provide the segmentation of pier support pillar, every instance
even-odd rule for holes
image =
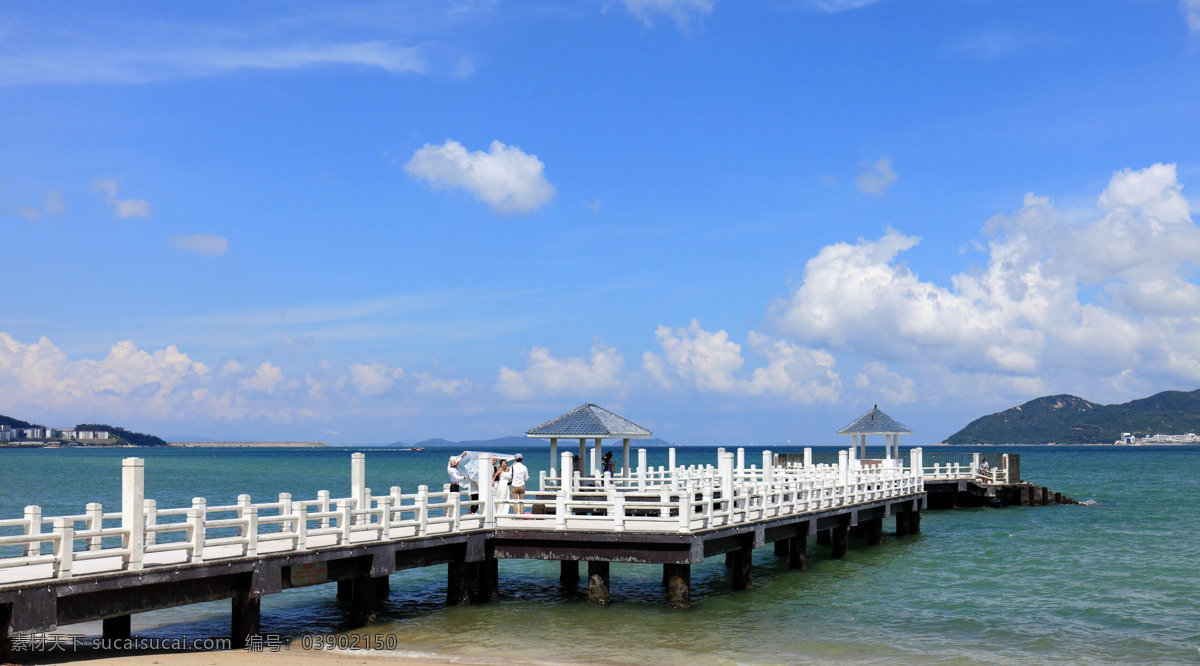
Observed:
[[[231,631],[231,641],[233,649],[243,649],[247,646],[249,636],[261,634],[261,597],[237,595],[233,597],[231,601],[232,612]]]
[[[690,586],[691,564],[663,564],[663,575],[667,598],[667,605],[672,608],[690,608]]]
[[[477,603],[499,602],[498,571],[498,558],[488,558],[477,564],[478,569],[478,584],[475,599]]]
[[[908,532],[914,535],[921,534],[920,529],[921,515],[919,511],[911,511],[906,514],[909,516],[908,525]]]
[[[475,579],[476,564],[459,561],[448,562],[447,577],[447,597],[446,602],[447,606],[470,605],[471,601],[470,591]]]
[[[731,568],[735,566],[735,554],[732,552],[727,552],[725,555],[725,565],[727,568]]]
[[[805,534],[799,534],[787,540],[792,542],[788,546],[787,559],[787,568],[796,571],[809,571],[809,546],[808,529],[804,529]]]
[[[845,557],[848,552],[848,526],[844,525],[840,525],[832,529],[832,537],[830,557],[836,559]]]
[[[903,512],[895,514],[896,530],[896,536],[900,538],[907,536],[909,532],[910,516],[910,512]]]
[[[111,639],[115,640],[131,638],[131,615],[116,616],[118,617],[104,618],[102,621],[102,634],[104,639]]]
[[[819,530],[816,535],[817,539],[817,546],[830,547],[832,543],[831,531],[827,529],[825,530]]]
[[[609,589],[610,585],[610,563],[606,561],[588,561],[588,602],[601,605],[608,605],[610,601]]]
[[[790,539],[781,539],[774,542],[774,554],[777,556],[785,556],[789,555],[790,549]]]
[[[732,575],[733,573],[732,585],[732,589],[737,590],[744,590],[752,587],[751,566],[752,568],[752,555],[753,551],[752,546],[744,546],[732,552],[733,558]]]
[[[577,587],[580,580],[579,565],[579,561],[569,560],[562,560],[560,563],[560,584],[564,587],[568,587],[572,588]]]
[[[867,544],[871,546],[882,544],[883,526],[883,517],[868,520],[865,525]]]

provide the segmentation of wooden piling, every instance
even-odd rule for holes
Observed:
[[[674,608],[691,608],[690,590],[691,564],[671,564],[663,564],[665,586],[668,606]]]
[[[751,588],[753,584],[751,574],[753,546],[744,546],[732,552],[733,558],[732,575],[732,589],[737,590],[743,590]]]
[[[564,587],[568,587],[572,588],[577,587],[580,581],[579,562],[574,560],[562,560],[560,563],[560,584]]]
[[[103,638],[117,640],[124,639],[128,639],[132,637],[131,628],[131,615],[126,614],[119,616],[102,619],[102,634]]]
[[[474,577],[475,564],[461,561],[452,561],[447,564],[447,597],[446,602],[447,606],[468,605],[472,602],[470,591]]]
[[[261,597],[238,594],[231,599],[232,616],[231,621],[231,641],[233,649],[245,649],[250,636],[261,634]]]
[[[610,601],[610,563],[606,561],[588,561],[588,602],[599,605],[608,605]]]
[[[844,525],[839,525],[832,529],[832,537],[830,557],[834,559],[845,557],[848,552],[848,526]]]
[[[882,544],[883,526],[883,518],[879,517],[868,520],[863,526],[866,531],[866,535],[867,545],[873,546]]]
[[[908,519],[908,533],[914,535],[919,535],[921,532],[920,528],[921,516],[920,511],[907,511]]]
[[[790,539],[789,564],[789,570],[807,571],[807,560],[806,556],[807,550],[807,530],[805,529],[803,534],[795,536]]]
[[[909,531],[909,512],[903,512],[895,514],[896,537],[902,538],[908,535]]]

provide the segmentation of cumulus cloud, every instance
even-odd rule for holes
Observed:
[[[413,177],[425,181],[438,188],[460,188],[471,192],[477,199],[488,203],[496,214],[525,213],[530,212],[548,203],[555,193],[555,187],[543,176],[544,164],[534,155],[524,153],[520,148],[493,141],[487,152],[477,151],[470,152],[458,141],[448,140],[442,145],[427,144],[416,151],[403,168]]]
[[[583,394],[617,387],[619,375],[624,365],[624,359],[616,350],[598,342],[592,346],[590,359],[575,357],[561,359],[553,357],[547,347],[535,346],[528,352],[528,363],[524,370],[515,370],[501,366],[494,389],[500,394],[511,399],[529,399],[543,393],[560,393]]]
[[[788,298],[774,303],[771,314],[778,329],[790,339],[806,345],[848,351],[874,361],[905,364],[928,377],[940,372],[943,387],[970,376],[969,384],[1027,390],[1064,385],[1125,396],[1144,388],[1200,383],[1200,289],[1193,280],[1200,249],[1200,229],[1191,221],[1174,165],[1157,164],[1145,169],[1117,171],[1082,223],[1079,214],[1064,215],[1046,198],[1028,195],[1017,214],[996,217],[987,224],[986,265],[955,275],[946,286],[922,279],[898,259],[920,241],[890,229],[882,238],[827,246],[806,263],[803,276]],[[875,387],[886,375],[877,367],[864,367],[861,383]],[[905,389],[892,378],[893,390],[903,397]]]
[[[833,13],[850,10],[857,9],[875,4],[883,0],[812,0],[813,5],[828,13]]]
[[[178,248],[202,254],[219,256],[225,254],[228,250],[228,241],[224,236],[211,234],[192,234],[188,235],[178,235],[171,238],[171,243]]]
[[[657,15],[665,15],[674,20],[680,28],[687,28],[694,15],[705,15],[711,13],[715,3],[714,0],[623,0],[627,10],[637,18],[647,27],[652,27],[652,16]]]
[[[240,384],[242,388],[254,391],[259,391],[268,394],[273,393],[283,381],[283,377],[282,370],[278,367],[269,362],[263,362],[258,368],[253,376],[245,379],[241,380]]]
[[[150,215],[150,207],[147,201],[136,199],[118,199],[118,181],[114,179],[97,179],[92,186],[92,192],[101,194],[107,204],[113,207],[115,215],[123,220],[133,217],[144,217]]]
[[[664,389],[693,389],[701,392],[731,395],[780,395],[794,401],[805,403],[836,400],[840,386],[840,378],[833,368],[835,360],[831,354],[794,345],[753,332],[748,335],[750,346],[769,362],[766,366],[754,369],[749,378],[740,375],[744,362],[741,345],[729,339],[727,331],[705,331],[698,320],[693,319],[687,327],[674,329],[660,325],[654,334],[663,352],[660,356],[647,351],[643,355],[643,370]]]
[[[66,213],[65,201],[61,192],[57,191],[50,191],[45,198],[43,208],[39,209],[34,207],[21,205],[16,207],[17,214],[30,220],[37,220],[41,218],[43,214],[50,216],[58,216]]]
[[[897,181],[898,177],[891,167],[891,161],[890,157],[885,156],[873,163],[868,161],[861,165],[864,170],[860,172],[855,182],[857,189],[862,192],[874,195],[883,195],[890,185]]]
[[[873,361],[863,364],[855,381],[855,387],[862,394],[876,398],[881,398],[888,403],[894,404],[911,403],[917,400],[916,381],[889,370],[883,363]]]
[[[349,368],[350,382],[361,395],[376,395],[383,392],[392,386],[395,380],[404,376],[404,371],[399,368],[392,369],[383,364],[377,363],[373,364],[352,364]]]

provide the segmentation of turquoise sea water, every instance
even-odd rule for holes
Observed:
[[[809,543],[810,571],[794,573],[769,547],[755,552],[752,590],[732,592],[722,556],[693,566],[693,608],[680,611],[664,607],[659,566],[612,564],[612,606],[587,605],[583,589],[561,590],[556,562],[501,560],[499,604],[445,608],[445,566],[400,572],[391,577],[391,594],[376,624],[347,628],[332,584],[294,590],[262,599],[262,629],[299,642],[306,636],[340,633],[395,636],[398,655],[457,658],[466,661],[621,664],[847,663],[1200,663],[1200,446],[1183,447],[1011,447],[997,450],[1021,453],[1022,477],[1088,503],[1084,505],[924,512],[921,535],[897,540],[887,520],[883,545],[872,547],[852,538],[847,558],[828,560],[825,549]],[[26,504],[41,504],[46,515],[80,514],[86,502],[101,501],[108,512],[119,509],[121,458],[132,455],[145,458],[146,495],[164,508],[184,507],[197,495],[214,504],[233,504],[240,492],[264,503],[283,491],[305,500],[326,488],[336,497],[349,494],[351,449],[193,449],[57,450],[0,450],[0,519],[20,517]],[[367,449],[367,483],[378,495],[395,484],[412,493],[420,483],[441,487],[448,450],[388,451]],[[216,602],[134,616],[134,634],[167,638],[228,635],[229,602]],[[716,463],[715,448],[679,448],[679,464]],[[534,476],[548,465],[547,448],[524,451]],[[60,626],[59,633],[98,634],[98,625]],[[666,449],[649,449],[650,465],[666,465]],[[761,461],[761,448],[747,448],[747,464]],[[971,450],[929,446],[927,452]]]

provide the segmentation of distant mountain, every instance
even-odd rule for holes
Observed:
[[[945,443],[955,445],[988,444],[1078,444],[1111,443],[1119,439],[1125,431],[1140,436],[1159,434],[1183,434],[1200,431],[1200,390],[1190,392],[1166,391],[1150,397],[1116,405],[1099,405],[1072,395],[1062,395],[1042,397],[1004,411],[977,419],[947,439]]]
[[[18,428],[37,428],[41,426],[10,417],[0,415],[0,425],[7,425],[15,429]]]
[[[454,442],[441,438],[431,439],[411,444],[396,444],[404,447],[445,448],[467,450],[505,452],[548,446],[548,440],[523,436],[510,436],[486,440],[471,440]],[[631,448],[673,446],[670,442],[657,438],[631,440]],[[559,447],[569,446],[573,443],[577,446],[578,440],[559,439]],[[614,441],[610,439],[605,442],[606,447],[613,446]],[[589,438],[588,446],[592,445]]]
[[[112,435],[121,439],[135,446],[167,446],[168,442],[156,436],[129,431],[122,428],[101,424],[80,424],[76,426],[76,431],[107,431]]]

